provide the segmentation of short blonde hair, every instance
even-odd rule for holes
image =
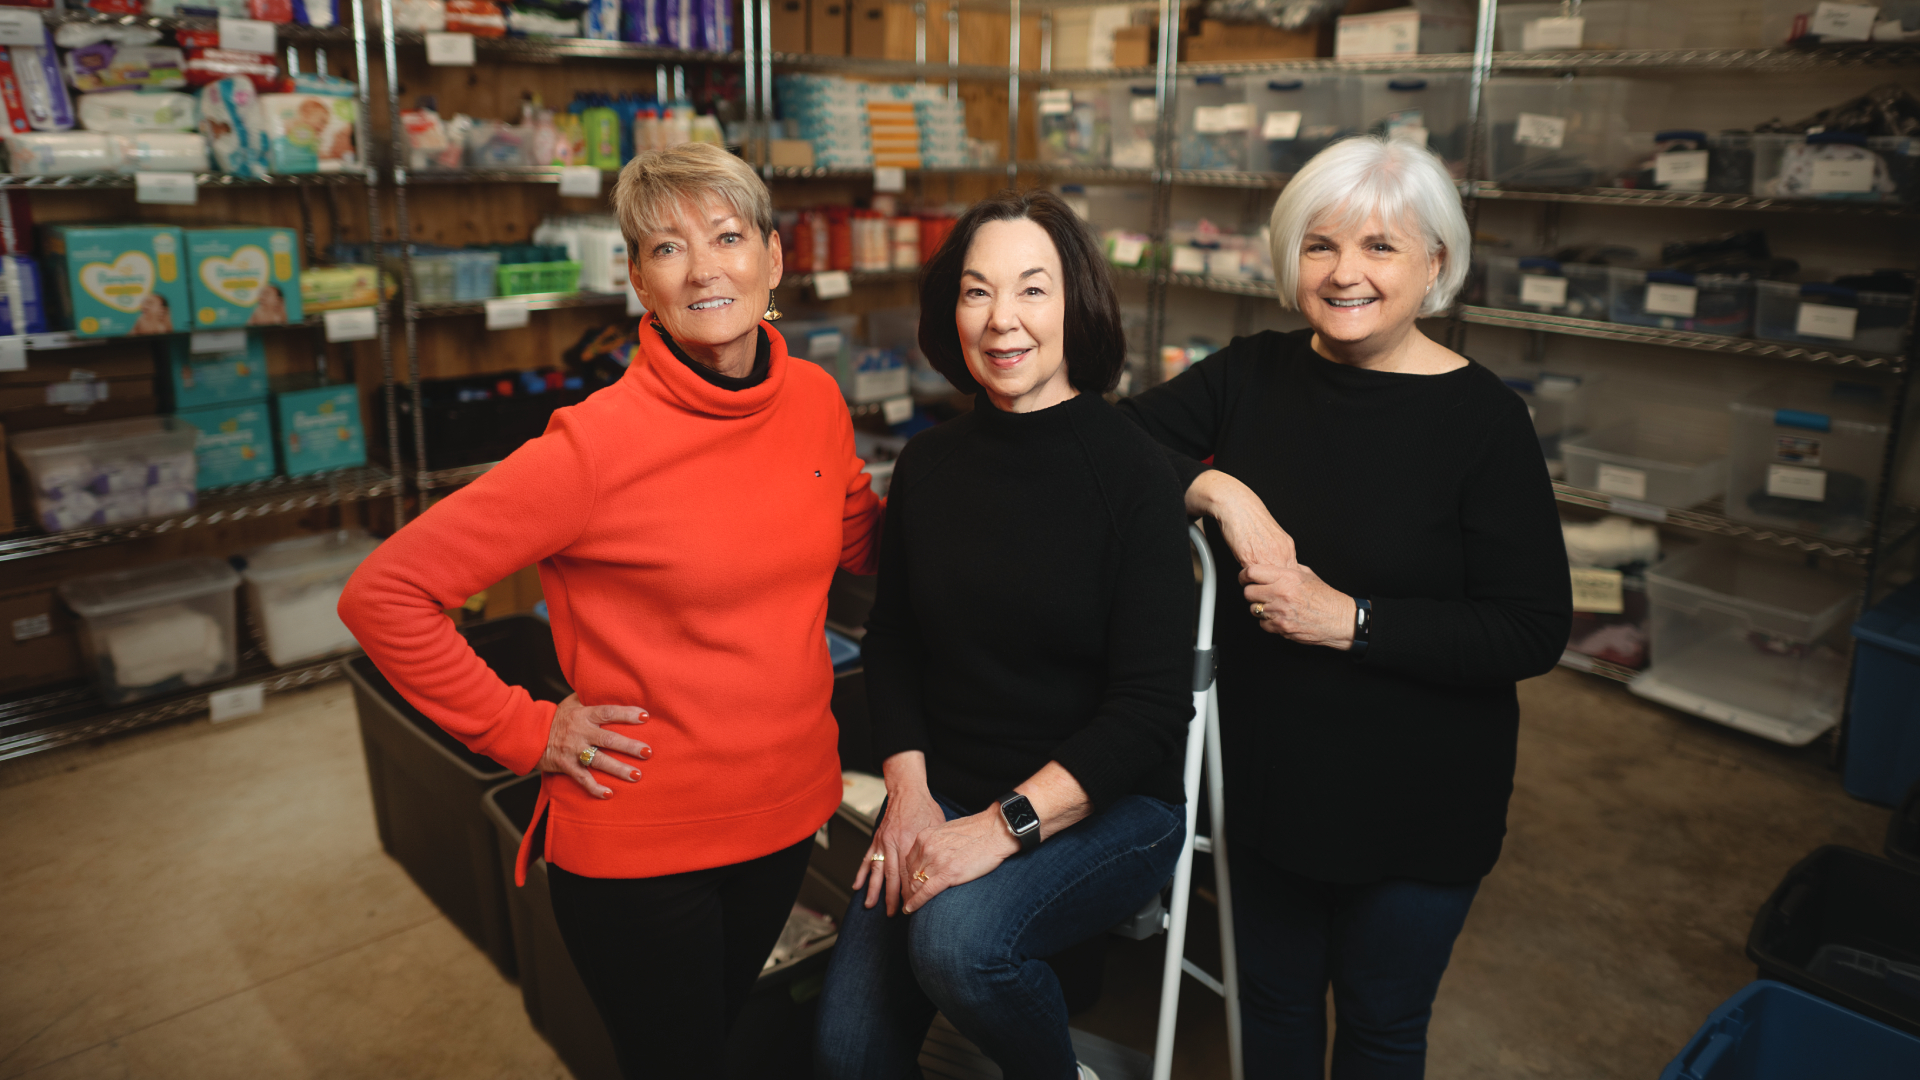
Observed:
[[[1377,213],[1387,228],[1410,227],[1418,231],[1430,256],[1445,252],[1443,268],[1418,312],[1424,317],[1446,311],[1466,279],[1470,263],[1471,234],[1456,185],[1443,162],[1427,148],[1410,140],[1355,136],[1338,141],[1316,155],[1291,178],[1276,203],[1270,219],[1270,241],[1279,303],[1289,309],[1297,306],[1300,251],[1307,232],[1318,224],[1355,227]]]
[[[670,227],[672,217],[683,205],[700,206],[710,199],[718,199],[740,217],[754,224],[765,244],[774,230],[771,194],[760,178],[744,160],[709,143],[686,143],[670,148],[639,153],[622,168],[612,194],[615,212],[630,252],[636,259],[645,239]]]

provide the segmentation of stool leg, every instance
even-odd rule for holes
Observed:
[[[1206,755],[1211,823],[1210,834],[1218,909],[1223,979],[1229,1046],[1231,1080],[1244,1080],[1244,1072],[1238,975],[1225,822],[1224,786],[1217,689],[1211,686],[1206,693]]]

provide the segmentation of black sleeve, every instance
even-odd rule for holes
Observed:
[[[1572,612],[1570,578],[1555,500],[1537,438],[1523,404],[1515,397],[1492,422],[1463,488],[1460,514],[1465,564],[1465,598],[1454,600],[1408,597],[1372,597],[1374,621],[1363,663],[1436,683],[1469,686],[1503,685],[1545,673],[1558,661],[1569,638]]]
[[[1192,366],[1173,379],[1118,402],[1118,408],[1163,447],[1184,492],[1198,476],[1210,467],[1201,462],[1214,454],[1216,440],[1224,420],[1227,397],[1227,373],[1232,354],[1244,347],[1241,338]]]
[[[925,654],[911,600],[906,530],[904,524],[911,479],[913,458],[911,445],[899,460],[885,511],[877,574],[876,597],[867,622],[862,651],[874,749],[879,763],[902,751],[930,749],[923,709],[923,669]]]

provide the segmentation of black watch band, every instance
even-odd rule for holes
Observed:
[[[1025,795],[1012,791],[997,799],[1003,821],[1020,844],[1022,853],[1032,852],[1041,845],[1040,818]]]
[[[1369,599],[1355,597],[1356,611],[1353,644],[1351,650],[1353,657],[1357,660],[1364,656],[1369,644],[1372,621],[1372,606]]]

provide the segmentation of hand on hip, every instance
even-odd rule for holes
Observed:
[[[548,744],[539,764],[540,772],[567,774],[596,798],[609,798],[613,791],[595,781],[591,770],[597,770],[636,783],[642,775],[637,768],[613,756],[616,752],[642,760],[650,759],[653,751],[647,744],[604,728],[610,724],[645,724],[648,712],[635,706],[606,705],[590,706],[582,704],[576,695],[570,695],[557,706],[550,728]]]

